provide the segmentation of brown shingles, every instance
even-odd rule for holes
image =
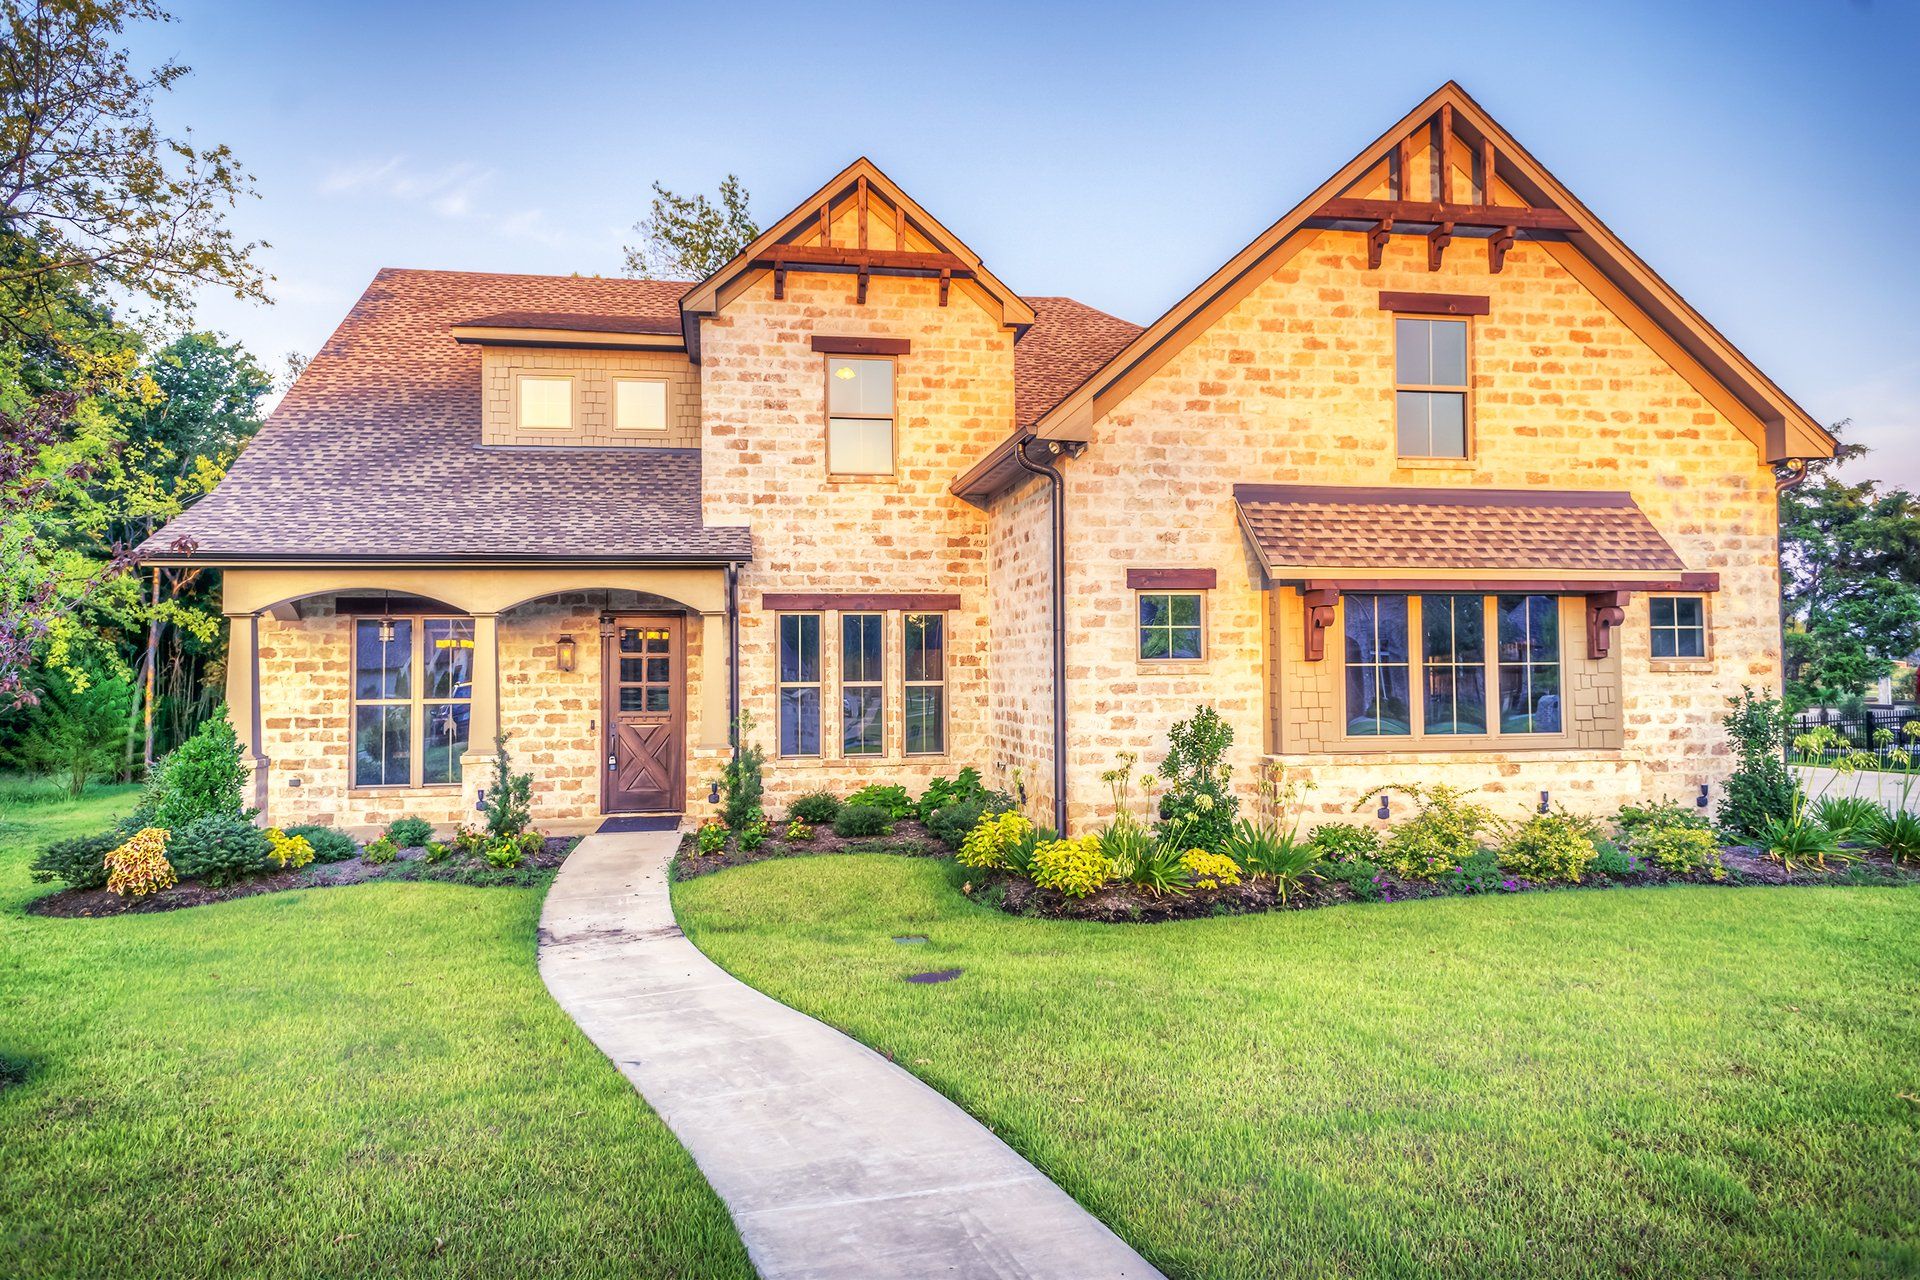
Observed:
[[[1024,299],[1035,311],[1037,320],[1016,343],[1016,430],[1024,430],[1074,391],[1142,331],[1140,327],[1065,297],[1028,297]]]
[[[1686,566],[1626,493],[1582,491],[1384,489],[1319,486],[1239,485],[1233,491],[1245,523],[1269,566],[1424,570],[1682,572]]]

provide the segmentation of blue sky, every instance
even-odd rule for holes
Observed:
[[[1098,5],[738,4],[229,4],[175,0],[176,24],[134,33],[137,54],[181,59],[196,70],[165,104],[165,119],[232,146],[257,175],[261,197],[236,215],[237,231],[266,241],[278,304],[267,309],[209,297],[200,322],[238,337],[276,369],[286,351],[315,351],[381,265],[611,275],[656,177],[679,191],[711,190],[729,170],[742,176],[763,222],[779,215],[859,153],[872,157],[1024,293],[1066,293],[1137,322],[1149,322],[1443,80],[1454,77],[1649,262],[1819,419],[1853,418],[1852,435],[1877,451],[1860,471],[1920,489],[1920,264],[1907,223],[1920,198],[1920,6],[1896,2],[1509,4]]]

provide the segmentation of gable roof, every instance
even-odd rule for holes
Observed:
[[[449,331],[458,322],[505,311],[653,318],[676,322],[681,282],[385,269],[376,277],[215,490],[142,544],[137,553],[152,562],[246,560],[743,560],[751,557],[751,536],[745,527],[708,527],[701,519],[701,470],[698,450],[482,447],[480,349],[456,342]],[[196,544],[190,553],[170,550],[182,538]]]
[[[1015,345],[1016,387],[1015,427],[1024,431],[1078,387],[1140,333],[1143,328],[1066,297],[1030,297],[1025,300],[1035,312],[1035,323],[1019,337]]]
[[[1555,258],[1572,271],[1575,257],[1591,267],[1583,282],[1645,314],[1669,342],[1665,354],[1697,386],[1711,380],[1728,394],[1712,398],[1724,414],[1756,436],[1766,462],[1831,455],[1837,443],[1818,421],[1791,399],[1667,284],[1453,81],[1448,81],[1394,124],[1308,196],[1143,331],[1030,428],[1043,439],[1085,442],[1091,423],[1269,275],[1262,267],[1321,212],[1324,206],[1376,171],[1386,172],[1402,139],[1446,110],[1456,138],[1470,148],[1490,142],[1497,156],[1492,186],[1533,206],[1558,210],[1554,224],[1570,224]],[[1016,475],[1005,463],[1021,431],[954,482],[952,492],[979,500]]]

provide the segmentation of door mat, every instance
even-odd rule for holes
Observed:
[[[660,816],[623,816],[606,818],[597,829],[597,833],[612,834],[679,830],[682,821],[677,815]]]

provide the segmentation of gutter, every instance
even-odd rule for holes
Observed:
[[[1065,607],[1066,603],[1065,568],[1066,524],[1063,477],[1051,463],[1037,464],[1027,456],[1027,448],[1039,438],[1030,432],[1015,444],[1011,456],[1023,471],[1045,478],[1049,482],[1052,513],[1051,613],[1052,617],[1054,810],[1055,830],[1063,838],[1067,832],[1067,711]],[[1056,456],[1062,448],[1058,442],[1048,442],[1049,453]]]

